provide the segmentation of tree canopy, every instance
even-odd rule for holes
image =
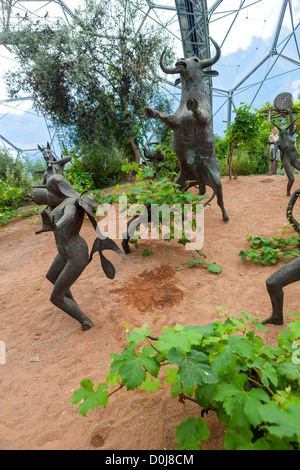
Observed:
[[[159,85],[161,81],[158,71],[160,54],[165,46],[170,44],[165,31],[156,25],[144,25],[140,28],[143,16],[141,8],[146,5],[146,0],[117,0],[113,2],[106,0],[85,0],[83,7],[79,8],[71,25],[67,25],[59,22],[53,27],[36,25],[28,20],[24,28],[16,34],[12,34],[9,39],[18,64],[17,70],[7,74],[7,82],[10,95],[15,97],[22,91],[33,93],[34,107],[52,119],[54,123],[65,127],[73,144],[107,149],[116,146],[120,149],[130,148],[133,153],[137,150],[134,142],[140,133],[145,119],[144,108],[159,97]]]

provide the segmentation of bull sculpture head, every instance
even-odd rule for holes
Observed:
[[[175,84],[177,84],[181,81],[182,84],[188,83],[190,81],[198,82],[202,76],[212,77],[213,76],[218,76],[218,72],[213,70],[204,70],[215,64],[220,58],[221,54],[221,50],[218,44],[210,37],[210,39],[214,45],[216,49],[216,53],[213,58],[200,60],[198,57],[182,58],[178,60],[173,68],[167,67],[163,64],[163,60],[166,52],[166,47],[161,55],[160,62],[160,66],[163,72],[167,74],[180,74],[180,80],[176,80]]]

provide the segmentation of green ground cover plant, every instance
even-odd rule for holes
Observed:
[[[219,274],[222,272],[222,268],[215,262],[206,262],[206,255],[200,250],[195,250],[198,256],[193,256],[193,258],[185,262],[189,267],[195,267],[200,266],[206,269],[210,272],[214,274]]]
[[[224,447],[230,450],[300,450],[300,314],[293,314],[293,321],[278,334],[276,346],[266,345],[257,332],[266,329],[258,320],[243,312],[237,318],[226,315],[225,322],[220,319],[225,310],[221,307],[216,309],[218,314],[218,320],[206,326],[185,326],[178,324],[171,327],[163,327],[161,336],[156,338],[152,336],[152,331],[147,324],[132,330],[127,337],[127,345],[120,354],[111,353],[111,361],[106,381],[96,386],[88,379],[82,380],[78,389],[74,393],[70,403],[79,405],[78,412],[85,417],[89,410],[107,406],[112,395],[124,389],[128,392],[139,389],[153,394],[159,389],[168,387],[172,398],[184,403],[190,400],[199,405],[199,414],[184,421],[176,428],[175,437],[178,444],[175,450],[198,450],[205,449],[205,442],[210,434],[204,417],[206,413],[215,413],[226,428]]]
[[[283,229],[280,229],[281,234],[270,238],[254,235],[247,234],[246,240],[250,245],[250,249],[240,251],[239,255],[244,262],[248,259],[256,263],[260,263],[265,266],[277,264],[281,259],[295,258],[300,256],[299,237],[298,232],[290,233],[287,229],[291,224],[286,224]]]

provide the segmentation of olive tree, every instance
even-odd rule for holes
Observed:
[[[161,81],[159,74],[159,58],[163,48],[170,44],[166,31],[156,25],[145,24],[140,28],[144,16],[142,10],[148,0],[100,0],[84,0],[83,6],[75,11],[75,18],[70,26],[59,22],[54,26],[37,27],[29,19],[22,30],[9,38],[18,63],[17,69],[6,76],[10,95],[15,97],[22,91],[33,93],[35,109],[43,111],[55,123],[65,126],[72,143],[91,148],[103,148],[107,151],[116,147],[129,155],[130,160],[139,160],[139,155],[136,140],[143,128],[145,117],[144,108],[154,101],[159,93],[159,85]]]

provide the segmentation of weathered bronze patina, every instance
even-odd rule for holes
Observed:
[[[283,323],[283,305],[284,295],[283,288],[288,285],[300,280],[300,258],[297,258],[281,268],[268,278],[266,282],[266,286],[271,300],[272,308],[272,315],[261,322],[264,324],[271,323],[269,324],[282,325]],[[293,208],[297,200],[300,196],[300,189],[297,189],[292,196],[287,208],[287,219],[299,234],[300,232],[300,228],[299,224],[292,214]]]
[[[283,125],[279,127],[274,123],[272,124],[279,129],[279,139],[274,144],[274,156],[276,153],[278,147],[282,153],[281,157],[282,165],[288,178],[287,189],[287,196],[291,196],[291,189],[294,183],[294,168],[300,171],[300,160],[293,135],[295,131],[294,127],[296,119],[294,120],[291,108],[293,103],[292,95],[289,93],[281,93],[274,99],[274,106],[280,110],[284,110],[288,113],[290,121],[288,126]]]
[[[228,223],[229,219],[224,206],[219,162],[215,154],[215,142],[212,124],[212,113],[208,88],[205,78],[218,75],[217,71],[206,70],[219,60],[221,53],[220,47],[214,40],[210,38],[216,49],[216,55],[210,59],[200,60],[196,57],[184,58],[177,61],[174,68],[165,67],[163,61],[165,49],[160,60],[161,69],[167,74],[180,74],[180,79],[182,90],[180,105],[174,114],[162,113],[152,108],[146,108],[145,112],[148,118],[161,119],[173,132],[173,146],[180,165],[180,173],[175,181],[183,190],[198,184],[202,195],[206,192],[206,185],[212,188],[222,212],[223,220]]]
[[[128,259],[114,242],[101,234],[97,227],[97,223],[93,215],[97,208],[96,203],[92,197],[79,194],[62,175],[55,174],[47,178],[47,184],[36,188],[36,190],[46,191],[43,196],[51,206],[51,213],[43,209],[42,216],[43,227],[36,234],[53,231],[58,252],[46,276],[49,281],[54,285],[50,300],[55,305],[80,323],[83,330],[87,330],[94,326],[92,322],[83,312],[73,298],[70,288],[79,277],[92,259],[95,252],[99,253],[103,270],[106,276],[112,280],[115,276],[115,269],[111,262],[103,255],[103,250],[111,250],[123,257]],[[87,242],[79,235],[85,215],[87,215],[97,233],[90,255]],[[36,192],[37,203],[41,203],[41,194]]]
[[[149,107],[144,110],[148,118],[159,119],[167,125],[173,132],[173,147],[179,162],[180,168],[179,176],[175,179],[181,190],[186,190],[191,187],[199,185],[199,194],[203,196],[206,192],[206,185],[212,188],[214,194],[204,205],[208,204],[217,195],[217,202],[221,210],[224,222],[228,222],[229,218],[224,206],[219,162],[215,154],[215,142],[212,121],[212,113],[209,92],[205,77],[218,76],[218,71],[206,70],[219,60],[221,53],[220,47],[214,40],[210,38],[216,49],[216,55],[210,59],[200,60],[196,57],[184,58],[177,61],[174,68],[165,67],[163,61],[166,49],[163,51],[160,61],[161,69],[167,74],[180,74],[180,80],[182,89],[180,105],[174,114],[166,114]],[[130,234],[139,225],[140,217],[136,215],[128,224],[127,235],[121,243],[126,254],[130,252],[129,244]],[[150,213],[148,207],[148,219],[150,222]]]

